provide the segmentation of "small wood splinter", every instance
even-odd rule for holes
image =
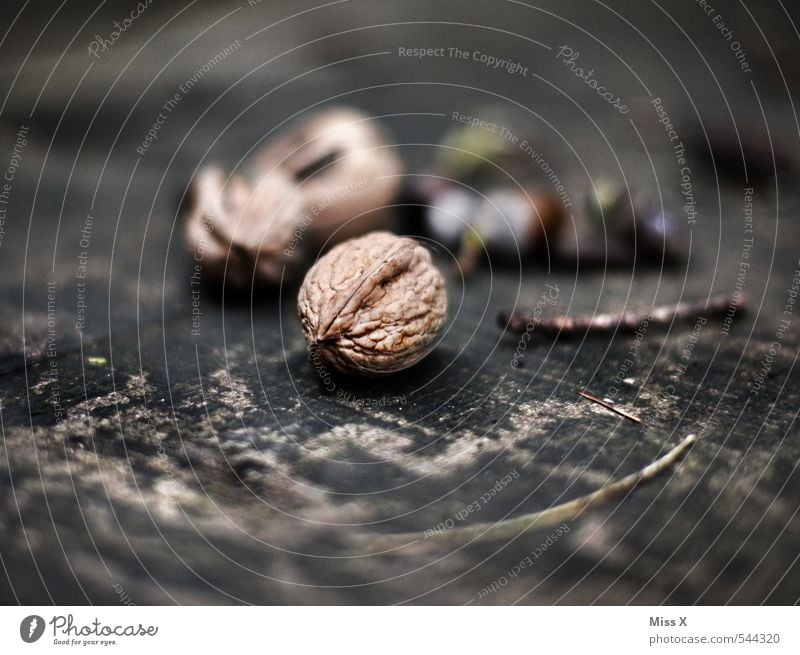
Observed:
[[[653,308],[650,312],[637,312],[609,313],[575,317],[563,316],[548,318],[541,318],[518,312],[503,312],[498,315],[498,325],[518,335],[533,330],[549,334],[574,335],[586,332],[595,333],[611,332],[617,330],[630,332],[635,331],[646,321],[648,326],[669,326],[674,321],[695,321],[699,316],[723,315],[731,309],[741,309],[745,307],[745,301],[743,297],[737,299],[726,295],[718,295],[711,298],[706,302],[682,303]]]
[[[641,424],[641,419],[619,408],[614,404],[582,391],[579,395],[621,416],[638,424]]]
[[[638,471],[601,487],[593,492],[570,501],[553,506],[547,509],[494,523],[481,523],[437,532],[429,536],[423,533],[392,534],[365,539],[365,550],[359,554],[377,554],[429,542],[436,546],[457,547],[471,544],[501,541],[509,541],[538,530],[551,528],[576,519],[585,511],[623,496],[642,484],[649,482],[673,466],[691,447],[697,440],[696,434],[690,434],[664,455]]]

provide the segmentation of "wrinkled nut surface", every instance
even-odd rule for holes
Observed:
[[[445,322],[447,302],[443,277],[432,263],[430,253],[415,240],[383,232],[376,232],[339,244],[318,261],[307,273],[298,297],[298,312],[313,363],[318,366],[328,364],[342,372],[372,377],[394,373],[417,362],[432,350]]]
[[[298,248],[288,247],[303,215],[302,204],[289,180],[280,174],[264,177],[251,186],[239,176],[226,177],[220,169],[208,168],[199,173],[191,187],[185,227],[187,243],[195,265],[201,266],[202,271],[213,278],[226,281],[239,288],[248,288],[253,281],[277,284],[286,265],[290,273],[301,264],[304,253]]]

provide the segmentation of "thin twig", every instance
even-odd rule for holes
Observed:
[[[613,500],[630,492],[641,484],[648,482],[667,470],[681,458],[697,440],[696,435],[690,434],[667,453],[642,469],[619,480],[608,484],[591,493],[547,509],[494,523],[482,523],[436,532],[429,536],[418,533],[392,534],[374,537],[365,541],[366,554],[376,554],[429,542],[438,546],[454,547],[474,543],[480,543],[511,540],[538,530],[554,527],[577,518],[585,511]]]
[[[587,332],[635,331],[645,324],[649,327],[670,325],[674,321],[693,321],[700,315],[720,315],[729,311],[744,308],[745,302],[743,296],[737,299],[726,295],[719,295],[713,297],[706,302],[682,303],[654,308],[649,312],[637,312],[609,313],[575,317],[561,316],[541,318],[517,312],[511,313],[503,312],[498,315],[498,324],[513,333],[520,334],[533,330],[544,333],[569,335]]]
[[[579,395],[613,412],[638,424],[641,423],[641,419],[617,407],[613,404],[599,398],[588,393],[581,391]]]

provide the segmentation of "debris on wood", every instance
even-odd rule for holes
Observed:
[[[580,391],[579,395],[635,423],[639,424],[641,423],[641,419],[619,408],[612,402],[601,399],[586,392]]]
[[[514,334],[520,334],[534,330],[541,333],[570,336],[586,333],[607,333],[615,331],[634,332],[645,322],[648,327],[659,326],[669,326],[676,322],[694,321],[699,316],[723,315],[731,309],[740,310],[745,307],[744,296],[734,297],[726,295],[717,295],[707,301],[661,306],[643,312],[631,311],[619,313],[605,313],[577,317],[561,316],[542,318],[519,312],[501,312],[498,316],[498,325]]]
[[[493,523],[485,522],[436,532],[428,536],[424,533],[389,534],[370,538],[363,543],[367,554],[380,554],[428,542],[440,547],[460,547],[469,544],[503,541],[510,541],[535,531],[550,528],[578,518],[586,511],[623,496],[639,486],[652,480],[669,469],[682,458],[697,440],[696,434],[690,434],[664,455],[638,471],[601,487],[593,492],[570,501],[559,504],[540,511]]]

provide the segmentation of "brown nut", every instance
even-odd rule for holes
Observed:
[[[338,245],[318,261],[307,273],[299,294],[298,311],[312,359],[318,358],[342,372],[372,377],[394,373],[417,362],[432,350],[445,322],[447,301],[443,277],[432,263],[429,251],[415,240],[383,232],[374,232]]]
[[[248,288],[252,282],[274,284],[279,282],[286,266],[291,273],[300,266],[304,254],[293,237],[303,216],[302,205],[289,180],[279,174],[264,177],[251,187],[241,177],[233,176],[226,182],[224,172],[215,168],[208,168],[201,171],[195,179],[190,192],[190,204],[185,225],[187,244],[195,265],[213,279],[226,282],[238,288]]]
[[[558,196],[550,192],[528,189],[526,193],[532,208],[529,218],[529,231],[527,235],[528,248],[535,251],[553,250],[557,241],[561,234],[567,221],[567,216],[562,203]]]
[[[264,171],[281,170],[299,185],[298,191],[303,199],[304,211],[309,220],[304,238],[309,240],[312,249],[338,242],[373,230],[387,227],[392,211],[387,207],[398,194],[401,184],[402,163],[386,135],[373,118],[355,109],[343,107],[323,111],[305,120],[300,126],[265,148],[257,158],[257,167]]]

